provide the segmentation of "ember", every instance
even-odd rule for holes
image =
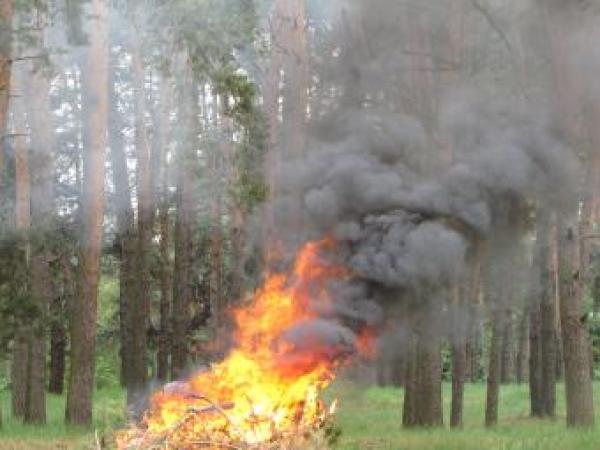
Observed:
[[[328,348],[325,343],[298,331],[305,323],[318,322],[318,315],[311,306],[311,299],[318,298],[320,303],[331,301],[326,287],[329,281],[349,276],[346,269],[323,261],[322,252],[335,244],[330,240],[308,243],[299,253],[291,274],[272,274],[255,294],[251,302],[233,311],[236,328],[234,348],[223,361],[214,365],[210,370],[198,373],[189,380],[170,385],[153,396],[150,409],[140,424],[122,432],[117,437],[117,445],[120,450],[139,448],[144,449],[159,448],[175,449],[208,448],[241,448],[250,449],[295,448],[308,436],[327,425],[335,411],[335,401],[329,408],[319,397],[320,393],[333,379],[335,369],[348,360],[349,355],[358,351],[371,348],[369,335],[363,333],[354,343],[346,336]],[[295,330],[301,341],[291,338]]]

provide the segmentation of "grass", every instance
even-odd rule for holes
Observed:
[[[468,385],[465,394],[465,425],[463,430],[438,429],[409,431],[401,429],[402,390],[390,388],[363,387],[349,382],[339,382],[327,393],[328,397],[340,399],[336,422],[343,431],[335,450],[561,450],[600,450],[600,425],[589,431],[567,430],[564,424],[564,398],[562,385],[557,388],[559,417],[554,421],[529,419],[529,406],[527,385],[502,387],[499,426],[489,431],[482,426],[485,397],[485,384]],[[48,424],[43,427],[26,426],[9,418],[10,396],[7,392],[0,394],[3,411],[4,425],[0,432],[0,450],[51,450],[90,449],[95,439],[95,433],[88,430],[65,427],[64,422],[64,398],[55,396],[48,397]],[[95,419],[94,428],[100,435],[121,426],[123,414],[123,392],[114,389],[98,391],[95,398]],[[444,387],[445,422],[448,422],[450,387],[447,383]],[[600,384],[596,384],[596,400],[600,400]]]
[[[460,430],[439,429],[405,430],[401,428],[402,391],[398,389],[369,387],[362,389],[350,384],[337,384],[331,393],[340,399],[336,421],[343,432],[336,448],[340,450],[365,450],[369,449],[388,450],[600,450],[600,425],[589,431],[567,430],[565,426],[564,409],[564,389],[562,385],[557,388],[557,410],[560,414],[555,421],[529,418],[529,393],[526,385],[514,385],[502,387],[498,426],[490,430],[484,428],[483,423],[485,400],[485,384],[467,385],[465,393],[464,428]],[[449,423],[450,397],[450,384],[444,384],[444,422]],[[596,384],[595,391],[600,395],[600,384]],[[597,405],[600,396],[596,395]]]
[[[3,425],[0,431],[0,450],[44,450],[49,449],[56,450],[87,449],[94,442],[96,429],[99,435],[117,427],[122,423],[124,414],[124,393],[119,389],[106,389],[96,392],[94,400],[94,433],[88,429],[66,426],[64,422],[65,396],[47,395],[47,425],[41,426],[23,425],[21,420],[16,420],[10,417],[10,392],[0,392],[0,403],[2,407]]]

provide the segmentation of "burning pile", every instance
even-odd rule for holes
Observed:
[[[327,424],[334,412],[335,402],[328,408],[319,397],[320,391],[330,383],[334,376],[334,370],[359,348],[365,348],[365,338],[353,339],[342,335],[332,342],[319,338],[318,328],[329,325],[322,322],[313,305],[316,298],[320,304],[331,301],[327,289],[328,282],[349,276],[346,269],[323,261],[322,251],[333,245],[331,240],[308,243],[300,252],[291,274],[272,274],[255,294],[251,302],[233,312],[236,327],[235,346],[226,358],[208,371],[198,373],[185,382],[177,383],[175,389],[164,389],[152,396],[150,409],[140,424],[120,433],[117,438],[118,449],[145,449],[238,448],[251,449],[292,448],[300,441]]]

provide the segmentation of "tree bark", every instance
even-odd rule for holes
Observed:
[[[590,360],[588,350],[588,334],[584,323],[583,304],[583,267],[581,259],[581,241],[579,225],[575,220],[561,215],[559,219],[559,245],[560,283],[560,308],[564,362],[567,411],[567,425],[571,427],[591,427],[594,423],[594,412],[592,380],[590,376]]]
[[[169,373],[171,308],[172,296],[172,266],[170,254],[171,239],[171,220],[169,212],[170,206],[168,153],[167,146],[169,141],[170,127],[169,117],[171,106],[170,98],[172,94],[170,86],[170,79],[163,75],[160,87],[160,116],[158,120],[157,151],[154,157],[160,159],[160,194],[159,215],[160,237],[159,251],[160,259],[160,334],[158,340],[157,365],[157,378],[162,381],[167,381]]]
[[[0,3],[0,136],[5,137],[6,131],[9,102],[11,87],[12,51],[13,32],[12,28],[13,16],[13,0],[2,0]],[[4,152],[0,150],[0,177],[2,177],[4,170]],[[4,181],[0,178],[0,188]]]
[[[129,310],[131,321],[130,327],[132,356],[127,391],[128,404],[137,401],[139,394],[143,394],[148,375],[147,360],[147,331],[149,322],[150,304],[150,251],[152,243],[152,233],[154,218],[153,195],[151,169],[151,153],[148,138],[145,119],[146,107],[144,81],[144,70],[139,41],[139,33],[138,24],[134,23],[131,47],[132,63],[132,81],[134,92],[134,140],[137,158],[137,214],[136,271],[136,281],[137,285],[136,294],[132,299],[134,301]]]
[[[537,262],[539,273],[538,277],[541,314],[541,392],[542,412],[544,416],[555,417],[556,392],[556,333],[555,329],[556,317],[556,306],[551,284],[553,280],[550,271],[550,218],[547,213],[538,209],[536,241]]]
[[[187,126],[188,133],[184,142],[180,142],[177,158],[177,176],[178,182],[176,198],[177,214],[176,218],[174,244],[175,255],[173,277],[171,360],[171,377],[176,379],[183,375],[187,364],[188,355],[187,334],[189,326],[190,305],[193,295],[192,265],[194,257],[194,234],[196,219],[196,213],[194,195],[197,161],[196,157],[198,93],[191,82],[191,74],[187,74],[185,95],[182,101],[183,106],[181,112]]]
[[[54,181],[53,145],[54,141],[50,119],[50,81],[41,70],[37,70],[31,64],[27,95],[30,100],[29,115],[31,134],[31,163],[32,181],[31,213],[38,235],[44,236],[43,240],[37,239],[32,246],[31,273],[32,285],[32,297],[39,312],[38,320],[34,324],[29,340],[30,356],[29,361],[27,407],[25,418],[26,423],[42,424],[46,422],[46,345],[48,309],[54,297],[54,287],[50,265],[51,254],[47,247],[46,239],[50,239],[50,233],[53,229],[54,203],[53,185]],[[42,30],[37,38],[37,47],[40,52],[44,50],[44,35]],[[38,12],[38,27],[43,30],[45,26],[45,14]]]
[[[121,371],[120,369],[121,385],[125,387],[130,384],[133,351],[132,350],[132,327],[130,310],[137,294],[136,289],[136,281],[134,267],[136,234],[134,227],[134,214],[132,205],[126,154],[123,134],[125,125],[122,115],[119,109],[119,98],[116,89],[117,80],[116,61],[111,66],[109,77],[109,105],[110,111],[108,133],[109,139],[111,164],[115,194],[116,224],[115,242],[119,261],[119,306]]]
[[[457,286],[454,290],[454,303],[456,310],[454,316],[454,323],[451,346],[452,362],[452,394],[450,424],[451,428],[458,428],[462,427],[463,421],[464,383],[466,376],[467,354],[466,355],[467,327],[463,324],[464,316],[460,314],[462,310],[461,306],[471,300],[463,298],[468,294],[468,289],[461,289]]]
[[[60,260],[62,268],[62,291],[60,294],[56,292],[53,300],[50,306],[50,351],[49,384],[49,392],[58,395],[62,395],[64,390],[64,380],[66,364],[67,334],[63,321],[65,314],[64,304],[69,304],[74,301],[74,284],[71,265],[69,261],[70,255],[63,255]]]
[[[529,379],[530,401],[531,416],[536,417],[543,417],[542,382],[542,359],[541,336],[541,314],[539,302],[537,295],[532,294],[529,316],[529,347],[530,351],[529,364]]]
[[[14,103],[15,143],[15,224],[17,231],[23,235],[18,244],[22,251],[23,259],[15,262],[17,269],[22,271],[21,277],[13,282],[15,294],[18,290],[28,296],[30,282],[28,274],[30,251],[29,238],[25,236],[29,231],[31,226],[30,195],[30,179],[29,156],[25,138],[26,128],[21,73],[14,72],[12,76],[12,87],[18,94],[19,100]],[[11,388],[12,396],[13,416],[24,418],[27,411],[27,402],[29,355],[29,341],[30,331],[27,323],[20,323],[14,337],[12,353]],[[23,286],[17,286],[16,283],[23,283]]]
[[[83,85],[82,100],[84,119],[84,181],[81,205],[81,234],[78,252],[77,294],[75,300],[71,306],[69,330],[71,343],[69,385],[67,396],[66,419],[68,423],[89,426],[92,420],[92,397],[94,381],[94,363],[98,291],[104,210],[104,186],[107,120],[108,57],[107,6],[105,0],[91,0],[89,46],[86,57],[86,66],[83,72]]]
[[[518,384],[524,383],[528,376],[527,363],[529,356],[529,317],[528,308],[525,308],[520,314],[518,330],[518,346],[516,362],[516,380]]]
[[[452,346],[452,398],[451,409],[450,426],[453,428],[461,428],[463,424],[464,385],[466,366],[466,347],[464,342],[457,341]]]
[[[402,420],[403,427],[408,428],[415,426],[417,423],[417,408],[416,387],[417,379],[416,346],[415,337],[409,337],[407,344],[407,353],[405,368],[405,374],[403,411]]]
[[[496,309],[493,315],[492,332],[490,344],[487,384],[485,416],[485,423],[486,427],[492,427],[498,424],[498,407],[500,383],[500,370],[501,356],[500,351],[501,339],[501,335],[503,324],[503,315],[499,305],[494,305]]]
[[[501,355],[500,378],[500,384],[508,384],[514,382],[515,351],[514,350],[514,320],[512,306],[509,304],[505,313],[504,325],[501,338]],[[511,302],[512,298],[507,301]]]

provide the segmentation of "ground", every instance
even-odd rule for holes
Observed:
[[[526,385],[502,387],[500,410],[500,423],[494,430],[487,430],[482,426],[485,397],[485,385],[467,385],[465,401],[465,428],[459,431],[445,429],[437,430],[405,431],[400,427],[402,394],[401,389],[366,387],[347,382],[339,382],[326,395],[339,398],[337,421],[342,433],[335,450],[566,450],[600,450],[600,423],[591,431],[571,431],[566,429],[563,416],[559,416],[554,422],[529,419],[528,391]],[[5,392],[1,396],[4,414],[4,426],[0,433],[0,449],[29,450],[69,450],[92,448],[95,440],[121,423],[123,394],[117,390],[101,390],[96,394],[95,409],[95,432],[66,428],[63,423],[64,411],[64,398],[53,396],[49,398],[49,424],[45,427],[27,427],[11,421],[7,415],[11,397]],[[445,413],[449,411],[450,385],[446,383],[444,387]],[[558,411],[564,411],[563,386],[558,386]],[[600,401],[600,382],[595,390]],[[446,414],[445,423],[449,421]]]

